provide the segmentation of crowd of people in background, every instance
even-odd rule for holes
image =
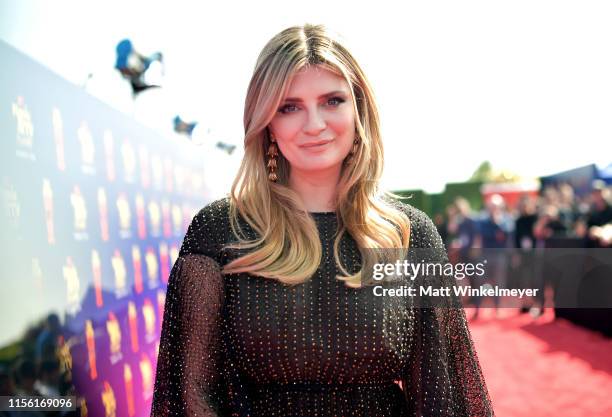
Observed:
[[[11,362],[0,365],[0,395],[14,398],[26,396],[48,397],[69,396],[75,396],[69,361],[65,360],[62,354],[63,333],[60,319],[57,314],[51,313],[41,324],[31,327],[25,334],[19,346],[19,355]],[[0,411],[0,417],[20,416],[25,417],[60,416],[68,415],[69,412],[51,411],[28,411],[20,410],[15,412],[5,411]]]
[[[505,287],[540,288],[537,298],[522,306],[521,311],[530,312],[535,316],[542,314],[547,283],[544,276],[533,269],[537,263],[533,259],[536,248],[612,248],[612,188],[600,180],[594,180],[590,193],[578,197],[570,185],[566,183],[545,187],[537,197],[525,195],[515,208],[508,206],[501,195],[495,193],[485,203],[481,212],[473,211],[467,199],[459,197],[447,206],[444,214],[440,213],[433,217],[453,262],[474,262],[486,251],[489,284]],[[474,318],[477,317],[482,300],[477,298],[469,301],[475,308]],[[494,298],[494,306],[498,307],[499,299]]]

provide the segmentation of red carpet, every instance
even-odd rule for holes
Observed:
[[[520,315],[514,310],[502,310],[500,318],[494,319],[492,310],[483,310],[477,321],[470,321],[470,327],[497,417],[612,417],[612,341],[597,333],[582,328],[563,320],[554,320],[552,309],[548,309],[546,314],[536,320],[528,315]],[[466,309],[469,318],[472,314]]]

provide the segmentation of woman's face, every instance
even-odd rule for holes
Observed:
[[[292,173],[297,170],[306,175],[324,171],[340,171],[342,164],[352,147],[355,136],[355,113],[348,83],[340,76],[320,66],[307,66],[295,74],[291,80],[287,95],[281,102],[280,106],[270,124],[272,135],[276,138],[280,151],[290,164]]]

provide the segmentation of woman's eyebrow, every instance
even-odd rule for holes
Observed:
[[[319,99],[324,98],[325,98],[336,95],[344,95],[348,94],[344,91],[340,90],[336,90],[322,95],[318,97]],[[292,97],[284,98],[284,102],[302,102],[301,98]]]

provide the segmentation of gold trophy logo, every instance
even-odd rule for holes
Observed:
[[[55,106],[52,111],[52,117],[53,133],[56,152],[56,160],[59,171],[65,171],[66,167],[65,164],[64,135],[63,122],[60,110]]]
[[[110,182],[114,181],[116,176],[115,172],[114,157],[114,142],[111,130],[104,130],[103,138],[105,153],[105,157],[107,178]]]
[[[77,136],[80,143],[81,149],[81,153],[82,169],[83,173],[92,175],[95,174],[95,150],[94,141],[90,130],[88,124],[84,121],[82,121],[77,131]]]
[[[80,310],[80,282],[76,268],[71,257],[67,256],[65,265],[63,267],[63,276],[66,283],[66,289],[67,309],[70,314],[74,314]]]
[[[139,365],[142,378],[142,383],[143,395],[145,400],[149,399],[153,393],[153,375],[152,366],[150,361],[148,357],[143,353]]]
[[[114,392],[110,384],[106,381],[104,381],[103,386],[104,387],[101,396],[102,402],[104,406],[105,412],[105,417],[116,417],[116,400]]]
[[[161,227],[161,212],[159,204],[155,200],[151,200],[148,205],[148,213],[150,221],[151,236],[156,237],[160,237]]]
[[[149,343],[156,339],[156,322],[155,309],[153,305],[149,299],[145,299],[143,304],[142,311],[144,321],[145,325],[145,340]]]
[[[82,195],[79,187],[75,185],[71,194],[70,200],[73,210],[73,214],[75,235],[75,239],[80,240],[86,240],[88,237],[86,232],[87,224],[87,210],[85,200]]]
[[[115,294],[119,299],[127,294],[126,277],[127,275],[124,261],[119,250],[116,249],[113,256],[111,260],[111,264],[114,272],[115,280]]]
[[[146,252],[145,259],[146,266],[149,285],[149,288],[156,288],[158,284],[158,279],[159,267],[157,257],[153,249],[149,247]]]
[[[120,193],[117,199],[116,204],[119,216],[119,221],[120,231],[119,233],[121,238],[131,238],[131,212],[128,200],[125,193]]]
[[[106,323],[106,327],[109,339],[110,349],[110,360],[111,364],[115,364],[122,359],[121,348],[121,332],[119,323],[114,313],[109,311],[108,319]]]
[[[80,417],[88,417],[88,413],[86,399],[84,398],[80,398],[80,406],[81,408]]]
[[[18,96],[15,103],[12,104],[12,114],[15,118],[17,127],[17,150],[16,155],[20,157],[34,161],[36,158],[33,152],[33,141],[34,129],[30,112],[25,104],[25,100],[22,96]]]

